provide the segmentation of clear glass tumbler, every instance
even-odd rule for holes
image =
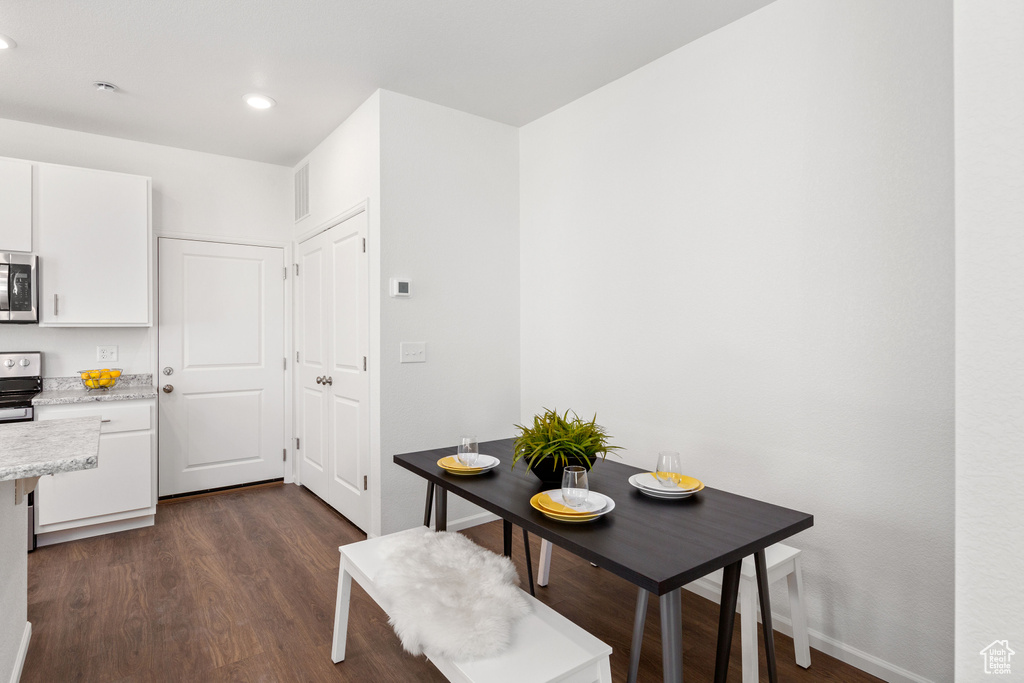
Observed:
[[[563,500],[568,506],[576,508],[586,503],[589,496],[589,486],[587,470],[581,466],[568,466],[563,469],[562,486],[562,494]]]
[[[472,467],[476,466],[479,458],[479,449],[476,436],[462,436],[457,452],[457,460],[462,466]]]
[[[659,452],[657,466],[655,474],[659,482],[663,486],[670,488],[676,488],[678,485],[678,475],[681,475],[681,460],[678,452],[666,451]]]

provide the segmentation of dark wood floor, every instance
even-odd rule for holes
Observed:
[[[289,484],[161,504],[154,527],[42,548],[29,556],[29,617],[34,631],[22,678],[25,683],[136,681],[311,681],[396,682],[445,680],[426,660],[404,654],[382,611],[354,584],[346,662],[334,666],[329,659],[339,557],[337,546],[364,538],[363,534],[305,490]],[[537,591],[540,599],[613,646],[613,679],[625,680],[635,595],[632,585],[555,548],[550,586]],[[689,681],[712,680],[718,606],[683,591],[685,678]],[[806,671],[794,665],[791,639],[776,636],[781,681],[833,680],[855,683],[879,680],[812,650],[813,667]],[[661,681],[658,607],[654,600],[649,610],[640,681]],[[480,544],[501,552],[501,526],[497,521],[465,532]],[[730,680],[740,681],[739,631],[734,642]],[[521,542],[513,552],[525,581]],[[539,544],[534,540],[533,557],[539,556]]]

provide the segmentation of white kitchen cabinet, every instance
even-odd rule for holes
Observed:
[[[0,252],[14,251],[21,252],[28,252],[32,250],[32,163],[21,160],[0,158]]]
[[[35,170],[34,196],[36,253],[39,257],[40,326],[63,327],[148,326],[152,324],[152,241],[150,225],[150,179],[140,176],[49,164],[37,164]]]
[[[103,421],[99,445],[98,466],[93,469],[41,477],[35,493],[36,529],[40,546],[154,524],[156,506],[155,455],[155,399],[144,399],[119,402],[93,402],[82,404],[37,406],[37,420],[50,420],[99,415]]]

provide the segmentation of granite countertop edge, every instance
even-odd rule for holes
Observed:
[[[98,449],[101,424],[99,416],[38,422],[14,423],[3,427],[3,435],[11,437],[0,446],[0,481],[15,480],[94,468],[98,466]]]
[[[57,378],[44,378],[42,392],[33,397],[32,402],[33,406],[53,405],[150,399],[157,397],[157,389],[152,384],[152,375],[128,375],[116,386],[108,390],[89,391],[83,387],[79,377]]]
[[[9,466],[0,465],[0,481],[16,480],[41,476],[96,468],[98,464],[98,455],[92,455],[57,459],[39,463]]]

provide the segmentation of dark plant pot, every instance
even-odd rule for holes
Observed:
[[[529,470],[547,487],[552,488],[560,488],[562,484],[562,480],[564,465],[555,465],[554,460],[546,460],[537,464],[537,466]],[[585,461],[570,460],[568,465],[578,465],[582,466],[589,471],[592,466]]]

